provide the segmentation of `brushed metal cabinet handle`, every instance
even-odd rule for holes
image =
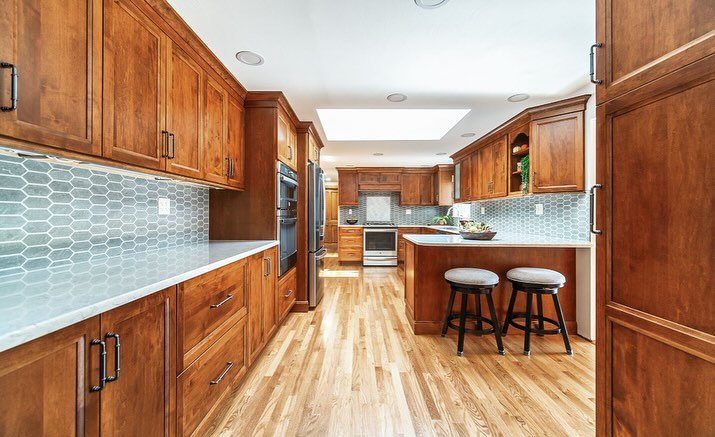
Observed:
[[[227,366],[226,367],[216,379],[210,381],[211,386],[212,385],[219,384],[234,365],[233,362],[227,362]]]
[[[589,215],[590,221],[589,225],[591,234],[600,235],[604,232],[603,231],[595,228],[596,225],[595,220],[595,190],[603,188],[603,185],[597,183],[591,187],[589,195],[590,207],[590,213]]]
[[[285,297],[283,298],[287,298],[291,296],[294,292],[294,290],[289,290],[289,292],[283,296]]]
[[[225,303],[229,301],[234,297],[232,294],[228,294],[226,298],[219,302],[215,304],[211,304],[210,307],[211,308],[218,308],[225,304]]]

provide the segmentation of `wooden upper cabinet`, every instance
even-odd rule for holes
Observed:
[[[227,178],[228,163],[225,152],[224,146],[226,142],[226,119],[228,95],[226,90],[219,84],[210,78],[206,80],[205,93],[204,129],[203,144],[203,161],[204,178],[209,181],[219,183],[225,183]]]
[[[507,152],[506,137],[499,139],[493,143],[479,151],[479,163],[476,165],[479,183],[479,198],[490,198],[503,197],[507,195]]]
[[[227,182],[230,186],[241,189],[245,189],[245,153],[244,130],[244,110],[241,104],[235,99],[229,96],[227,115],[227,124],[226,153],[229,165]]]
[[[635,1],[597,0],[597,41],[604,46],[596,49],[597,59],[596,78],[604,82],[596,87],[598,104],[634,89],[695,61],[715,53],[715,6],[711,0],[641,0]]]
[[[420,205],[420,174],[416,173],[404,173],[402,176],[402,185],[400,201],[401,205]]]
[[[435,205],[448,206],[453,205],[454,197],[454,180],[455,182],[454,166],[450,165],[439,165],[435,173],[434,194]]]
[[[295,170],[297,170],[297,132],[289,118],[280,111],[278,113],[278,132],[277,130],[278,159]]]
[[[204,150],[201,146],[202,142],[203,124],[202,116],[203,110],[203,78],[204,74],[200,66],[194,61],[176,44],[169,42],[169,52],[167,66],[166,130],[169,134],[169,145],[166,154],[166,170],[173,173],[196,178],[202,178],[202,154]]]
[[[426,173],[420,174],[419,193],[419,205],[434,205],[434,173],[430,172],[431,173]]]
[[[476,198],[476,192],[472,181],[473,177],[472,172],[472,161],[475,159],[471,156],[468,156],[460,161],[460,196],[459,200],[463,202],[472,200]]]
[[[164,84],[165,55],[167,39],[160,29],[128,0],[104,0],[104,63],[103,86],[104,90],[103,105],[103,156],[114,160],[158,170],[163,168],[166,143],[166,136],[163,132]]]
[[[0,112],[0,135],[43,145],[101,156],[102,34],[102,0],[0,0],[0,26],[3,30],[3,36],[0,40],[0,62],[12,63],[17,69],[17,95],[16,110]],[[11,107],[12,78],[10,68],[2,68],[0,72],[0,106]]]
[[[377,172],[369,171],[359,171],[358,174],[358,180],[360,185],[367,184],[372,184],[376,185],[380,184],[380,179],[381,173]]]
[[[316,141],[312,133],[309,133],[308,138],[309,136],[308,145],[308,160],[319,165],[320,161],[320,147]]]
[[[531,148],[530,157],[531,187],[533,193],[580,191],[584,190],[584,143],[583,112],[576,112],[541,119],[533,121],[531,125]]]
[[[401,180],[401,174],[397,172],[381,172],[380,174],[379,183],[384,184],[391,185],[400,184]]]
[[[116,380],[107,382],[105,389],[101,391],[101,409],[102,413],[101,436],[130,435],[173,435],[175,426],[174,413],[174,396],[176,384],[175,314],[176,290],[174,286],[105,313],[101,314],[101,336],[107,346],[107,376],[112,377],[119,376]],[[115,360],[118,349],[120,354],[120,374],[116,372]]]
[[[492,158],[493,160],[491,145],[478,150],[472,156],[472,171],[473,177],[472,179],[474,190],[473,200],[490,198],[491,192],[491,176]]]
[[[358,205],[358,173],[355,171],[339,171],[338,184],[338,193],[339,205]]]
[[[99,334],[99,317],[94,317],[4,352],[0,353],[0,397],[8,401],[0,410],[0,436],[33,436],[60,435],[93,437],[99,435],[99,406],[100,392],[91,392],[89,388],[99,383],[99,346],[90,346],[91,341]]]

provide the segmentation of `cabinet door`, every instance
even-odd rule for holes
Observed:
[[[380,173],[380,178],[379,182],[382,184],[386,184],[391,185],[399,184],[401,180],[401,175],[400,173],[388,172],[382,172],[384,173]]]
[[[491,145],[478,150],[472,157],[473,167],[473,178],[474,194],[473,199],[485,199],[491,196],[492,183],[491,185],[493,164],[492,159],[492,152]]]
[[[0,40],[0,62],[12,63],[17,69],[17,104],[15,110],[0,113],[0,135],[49,146],[101,156],[101,135],[102,7],[101,0],[0,0],[0,26],[3,30],[3,36]],[[12,107],[11,101],[12,81],[10,68],[0,70],[0,106]]]
[[[584,143],[583,112],[576,112],[533,121],[531,127],[531,135],[532,149],[530,153],[530,165],[532,193],[579,191],[584,190]]]
[[[460,186],[461,190],[460,195],[460,201],[464,202],[471,200],[475,197],[475,193],[472,192],[473,188],[472,181],[472,157],[466,157],[461,161],[460,182]]]
[[[171,287],[103,314],[101,318],[101,334],[107,345],[107,373],[109,377],[117,377],[115,381],[109,381],[101,394],[101,409],[102,413],[101,436],[124,435],[173,435],[175,422],[173,417],[175,398],[176,375],[175,318],[176,287]],[[119,352],[120,373],[116,369],[116,353]],[[113,338],[112,333],[119,337]]]
[[[358,205],[358,172],[339,172],[338,182],[339,202],[340,205]]]
[[[461,166],[462,168],[461,162],[455,163],[454,176],[454,189],[453,198],[455,202],[462,201],[461,196],[462,187],[461,186]]]
[[[0,436],[42,436],[46,435],[97,436],[99,432],[99,392],[91,392],[90,388],[99,382],[99,346],[90,346],[91,341],[99,334],[99,317],[94,317],[10,350],[0,353],[0,397],[6,401],[0,412]]]
[[[265,268],[264,253],[259,253],[250,257],[248,261],[248,285],[247,308],[248,324],[247,328],[248,334],[248,356],[249,366],[258,355],[262,349],[263,343],[263,304],[264,292],[263,292]]]
[[[278,159],[283,162],[291,168],[296,169],[297,157],[296,150],[297,138],[297,134],[291,123],[285,115],[280,110],[278,113],[278,124],[277,128],[278,136],[277,140],[278,148]]]
[[[227,161],[224,147],[226,140],[226,131],[227,93],[223,87],[210,78],[206,79],[205,93],[204,130],[203,144],[204,178],[209,181],[219,183],[226,183],[227,179]]]
[[[491,197],[503,197],[507,195],[507,149],[506,136],[504,138],[496,142],[491,146],[492,158],[492,190]]]
[[[267,342],[276,330],[278,314],[277,307],[277,282],[278,262],[277,249],[273,248],[264,252],[263,281],[263,341]]]
[[[128,0],[104,0],[104,11],[103,136],[103,156],[114,160],[154,169],[164,169],[166,136],[163,132],[164,118],[164,78],[166,38],[159,28],[152,22]]]
[[[309,151],[309,155],[308,160],[319,165],[319,161],[320,149],[312,135],[313,134],[309,134],[309,139],[308,143]]]
[[[276,295],[278,316],[278,323],[282,323],[282,322],[291,310],[296,300],[297,278],[297,274],[296,276],[297,269],[292,269],[280,278],[279,284]]]
[[[636,88],[700,59],[715,53],[715,3],[711,0],[633,0],[629,1],[607,0],[597,0],[597,41],[604,44],[602,48],[596,49],[597,59],[597,71],[596,78],[604,81],[596,89],[597,100],[599,104]],[[672,77],[677,81],[677,74]]]
[[[420,175],[419,189],[420,195],[420,205],[434,205],[434,177],[433,173],[426,173]]]
[[[358,174],[359,184],[380,184],[380,178],[381,174],[379,172],[371,171],[360,171]]]
[[[402,175],[402,179],[400,203],[402,205],[420,205],[420,174],[414,173],[406,173]]]
[[[229,96],[227,115],[227,129],[226,154],[229,159],[228,178],[228,184],[233,187],[241,189],[245,189],[245,164],[244,121],[244,111],[240,102]]]
[[[166,129],[170,134],[169,148],[167,152],[166,170],[176,174],[198,178],[202,178],[201,159],[201,154],[203,150],[200,146],[202,137],[203,73],[201,67],[175,44],[168,42],[169,52],[167,64],[167,84]]]

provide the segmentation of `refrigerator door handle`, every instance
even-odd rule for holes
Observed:
[[[316,251],[315,258],[317,260],[319,260],[324,259],[328,252],[326,248],[321,248],[317,253]]]

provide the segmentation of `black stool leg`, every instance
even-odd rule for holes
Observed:
[[[543,331],[544,327],[543,316],[543,308],[542,295],[539,293],[536,294],[537,302],[537,313],[539,317],[538,322],[538,328]],[[543,336],[543,334],[539,332],[538,336]]]
[[[489,307],[491,319],[493,323],[494,331],[495,336],[499,354],[504,355],[505,353],[502,341],[501,334],[495,308],[490,289],[490,291],[486,296],[487,303]]]
[[[458,337],[458,347],[457,356],[463,356],[463,347],[464,343],[465,329],[467,310],[467,304],[468,294],[462,293],[461,307],[460,316],[460,325]]]
[[[532,300],[532,292],[528,291],[526,293],[526,303],[525,326],[524,351],[524,355],[530,356],[530,344],[531,322]]]
[[[441,334],[442,337],[445,337],[446,334],[448,329],[448,325],[450,318],[452,314],[452,310],[456,293],[456,292],[452,287],[451,292],[444,322]]]
[[[573,355],[573,352],[570,343],[567,330],[566,325],[560,304],[557,293],[552,295],[558,318],[567,354],[569,355]]]
[[[476,314],[479,318],[480,317],[482,316],[481,303],[481,294],[476,292],[475,296],[476,308]],[[477,318],[477,330],[481,331],[483,329],[483,325],[481,319]],[[479,337],[483,334],[479,333],[478,335]]]
[[[511,321],[514,306],[517,294],[517,290],[512,286],[512,292],[505,320],[502,331],[502,335],[506,335],[508,330],[509,325]]]

